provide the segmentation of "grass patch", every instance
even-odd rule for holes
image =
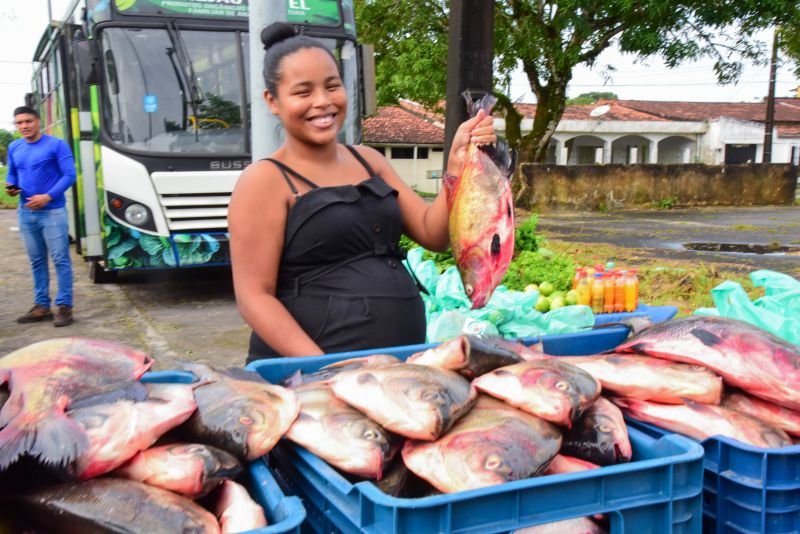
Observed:
[[[0,189],[0,208],[16,208],[18,205],[18,201],[19,197],[12,197],[7,194],[5,190],[5,180],[7,173],[7,167],[3,166],[4,167],[0,167],[0,181],[4,185]]]
[[[731,227],[732,229],[737,230],[748,231],[752,231],[759,230],[759,227],[753,225],[745,224],[736,224]]]
[[[723,269],[715,265],[698,263],[694,261],[655,259],[643,256],[637,250],[605,244],[567,242],[548,238],[547,246],[557,253],[570,256],[576,266],[585,266],[614,261],[617,267],[637,269],[640,285],[640,302],[650,305],[670,305],[678,307],[678,316],[688,315],[698,308],[714,306],[710,290],[726,280],[740,283],[749,296],[753,300],[763,295],[763,289],[754,287],[748,276],[750,272],[734,269]]]

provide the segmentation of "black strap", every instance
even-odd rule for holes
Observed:
[[[370,177],[377,176],[371,167],[366,161],[358,152],[355,148],[349,145],[345,146],[362,165],[367,171]]]
[[[288,177],[287,173],[292,174],[293,176],[313,189],[319,188],[316,184],[295,171],[280,161],[270,158],[264,158],[264,160],[270,161],[280,169],[292,192],[295,196],[299,196],[297,190],[290,178]]]

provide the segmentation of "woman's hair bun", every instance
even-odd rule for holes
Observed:
[[[279,42],[298,35],[297,34],[295,27],[286,22],[275,22],[262,29],[260,37],[265,49],[267,49]]]

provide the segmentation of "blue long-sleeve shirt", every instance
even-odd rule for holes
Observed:
[[[24,139],[15,140],[8,146],[8,169],[5,183],[18,186],[22,190],[20,196],[22,204],[26,198],[38,194],[48,194],[52,199],[43,209],[50,209],[59,208],[65,205],[65,191],[76,181],[76,174],[73,155],[68,145],[61,139],[44,134],[35,143],[29,143]]]

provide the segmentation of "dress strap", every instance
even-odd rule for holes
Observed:
[[[371,167],[355,148],[349,145],[345,145],[346,147],[353,155],[362,165],[367,171],[370,177],[377,176]]]
[[[273,163],[280,169],[286,181],[295,197],[299,196],[297,189],[287,174],[290,174],[313,189],[317,189],[318,187],[315,183],[306,178],[283,163],[277,160],[270,158],[264,158],[264,159]]]

